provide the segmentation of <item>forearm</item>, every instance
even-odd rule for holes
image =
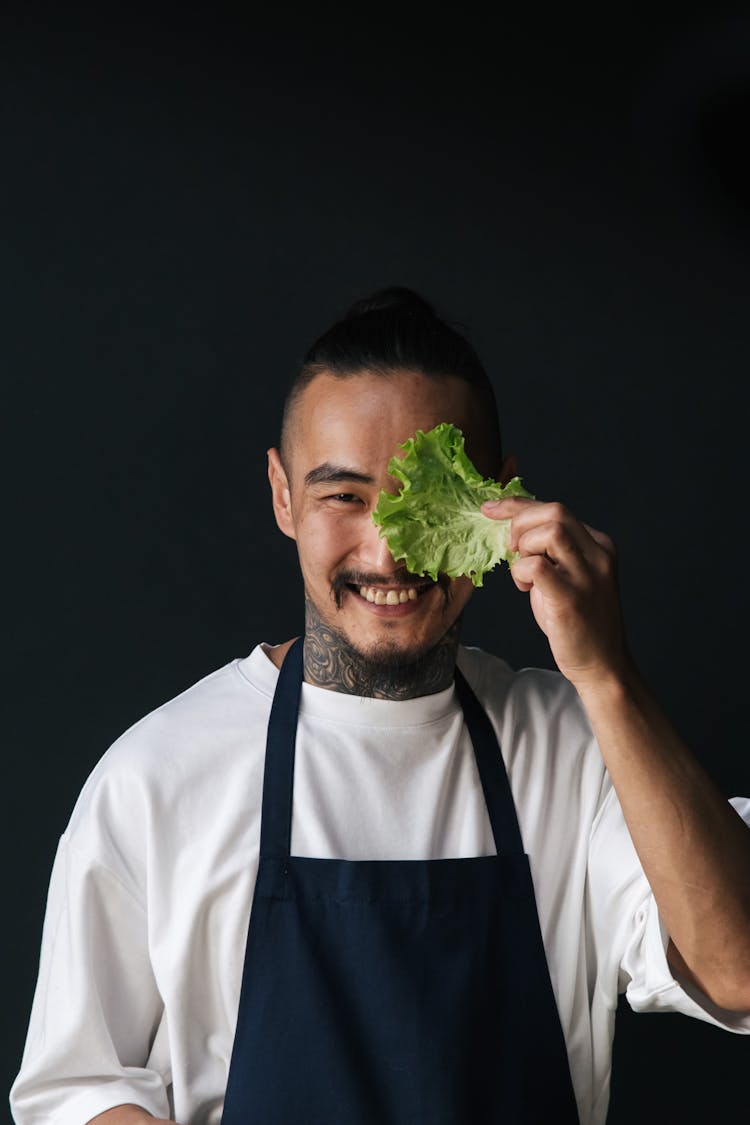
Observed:
[[[87,1123],[87,1125],[161,1125],[168,1125],[164,1119],[156,1119],[147,1111],[142,1108],[132,1104],[124,1104],[112,1108],[96,1116]]]
[[[666,928],[680,956],[675,961],[716,1004],[727,1009],[750,1010],[750,831],[687,747],[632,667],[622,680],[601,680],[579,689],[633,841]]]

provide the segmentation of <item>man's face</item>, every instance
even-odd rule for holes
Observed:
[[[276,450],[269,450],[269,472],[277,521],[282,531],[296,540],[306,593],[324,625],[332,626],[362,656],[377,660],[409,662],[431,651],[456,621],[474,589],[469,578],[431,580],[411,575],[392,555],[371,518],[381,489],[397,493],[400,484],[386,472],[389,459],[404,452],[397,447],[419,429],[427,431],[441,422],[451,422],[467,434],[467,451],[472,457],[471,438],[476,409],[469,386],[457,378],[429,379],[417,373],[401,372],[395,376],[359,374],[343,379],[322,373],[311,382],[295,405],[285,472]]]

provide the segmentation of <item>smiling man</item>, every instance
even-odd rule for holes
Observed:
[[[433,581],[415,576],[395,564],[371,517],[381,489],[397,492],[397,484],[385,468],[400,444],[419,428],[430,429],[448,417],[467,433],[479,436],[477,447],[488,465],[495,463],[500,448],[492,449],[490,427],[477,424],[476,396],[470,384],[451,375],[436,377],[408,370],[391,375],[360,371],[355,377],[337,376],[324,370],[291,400],[282,436],[282,457],[275,449],[269,450],[269,472],[276,518],[282,531],[296,540],[306,593],[305,682],[376,698],[407,699],[445,689],[452,680],[458,641],[460,617],[473,589],[470,578]],[[275,656],[280,665],[285,648]]]
[[[37,987],[22,1065],[10,1097],[17,1125],[145,1125],[155,1119],[193,1125],[602,1125],[606,1120],[614,1018],[620,991],[636,1011],[673,1010],[745,1034],[750,1023],[750,800],[725,800],[678,735],[640,678],[624,640],[613,541],[555,502],[516,498],[484,505],[486,518],[509,520],[513,583],[527,597],[559,670],[523,669],[460,642],[461,617],[474,588],[468,578],[428,580],[395,561],[371,518],[381,490],[396,491],[388,462],[413,433],[450,421],[466,434],[468,454],[483,474],[504,481],[516,472],[513,458],[503,459],[493,389],[469,341],[412,291],[391,288],[359,302],[312,345],[288,394],[279,449],[268,450],[269,476],[277,524],[296,542],[305,590],[304,628],[296,638],[257,646],[141,720],[111,746],[85,784],[62,839],[52,874]]]

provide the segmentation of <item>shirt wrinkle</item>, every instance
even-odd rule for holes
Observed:
[[[60,841],[68,851],[76,853],[80,861],[91,870],[99,870],[110,876],[139,908],[144,915],[147,911],[146,904],[136,891],[115,871],[101,859],[97,859],[96,865],[92,865],[90,859],[85,850],[79,847],[74,839],[66,832],[61,836]]]
[[[220,1125],[243,971],[245,942],[257,871],[265,739],[277,670],[259,644],[250,655],[221,667],[135,723],[92,770],[59,843],[63,861],[53,866],[38,974],[24,1057],[10,1094],[15,1125],[81,1125],[72,1107],[87,1119],[109,1108],[115,1088],[154,1114],[194,1125]],[[460,646],[457,662],[488,714],[502,748],[536,891],[540,925],[569,1057],[582,1125],[605,1125],[618,975],[629,975],[628,1000],[636,1010],[679,1011],[744,1034],[750,1033],[750,1017],[726,1019],[687,994],[669,972],[656,908],[583,710],[570,684],[550,669],[512,671],[500,658]],[[294,780],[292,843],[295,854],[314,858],[442,859],[494,854],[488,815],[468,734],[456,708],[399,725],[398,714],[419,715],[420,701],[390,702],[388,724],[356,724],[350,698],[331,691],[321,707],[300,714]],[[104,973],[95,989],[84,943],[99,925],[116,947],[109,960],[125,968],[126,978]],[[111,1053],[115,1026],[130,1046],[135,1033],[144,1067],[129,1068]],[[148,1064],[157,1002],[166,1026],[150,1070]],[[96,872],[100,893],[86,894],[85,880]],[[91,996],[80,996],[73,983],[89,982]],[[144,1013],[141,1028],[123,1007]],[[750,800],[738,810],[750,822]],[[96,950],[106,968],[106,950]]]

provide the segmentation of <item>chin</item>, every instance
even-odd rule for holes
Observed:
[[[342,638],[360,660],[375,668],[386,670],[393,674],[400,669],[413,671],[414,666],[425,660],[444,640],[443,635],[434,640],[415,641],[412,635],[399,640],[394,637],[372,639],[368,642],[356,635],[346,634]]]
[[[434,646],[399,645],[391,641],[372,644],[366,647],[361,646],[351,639],[349,643],[360,659],[372,665],[396,671],[400,668],[409,668],[426,656]]]

